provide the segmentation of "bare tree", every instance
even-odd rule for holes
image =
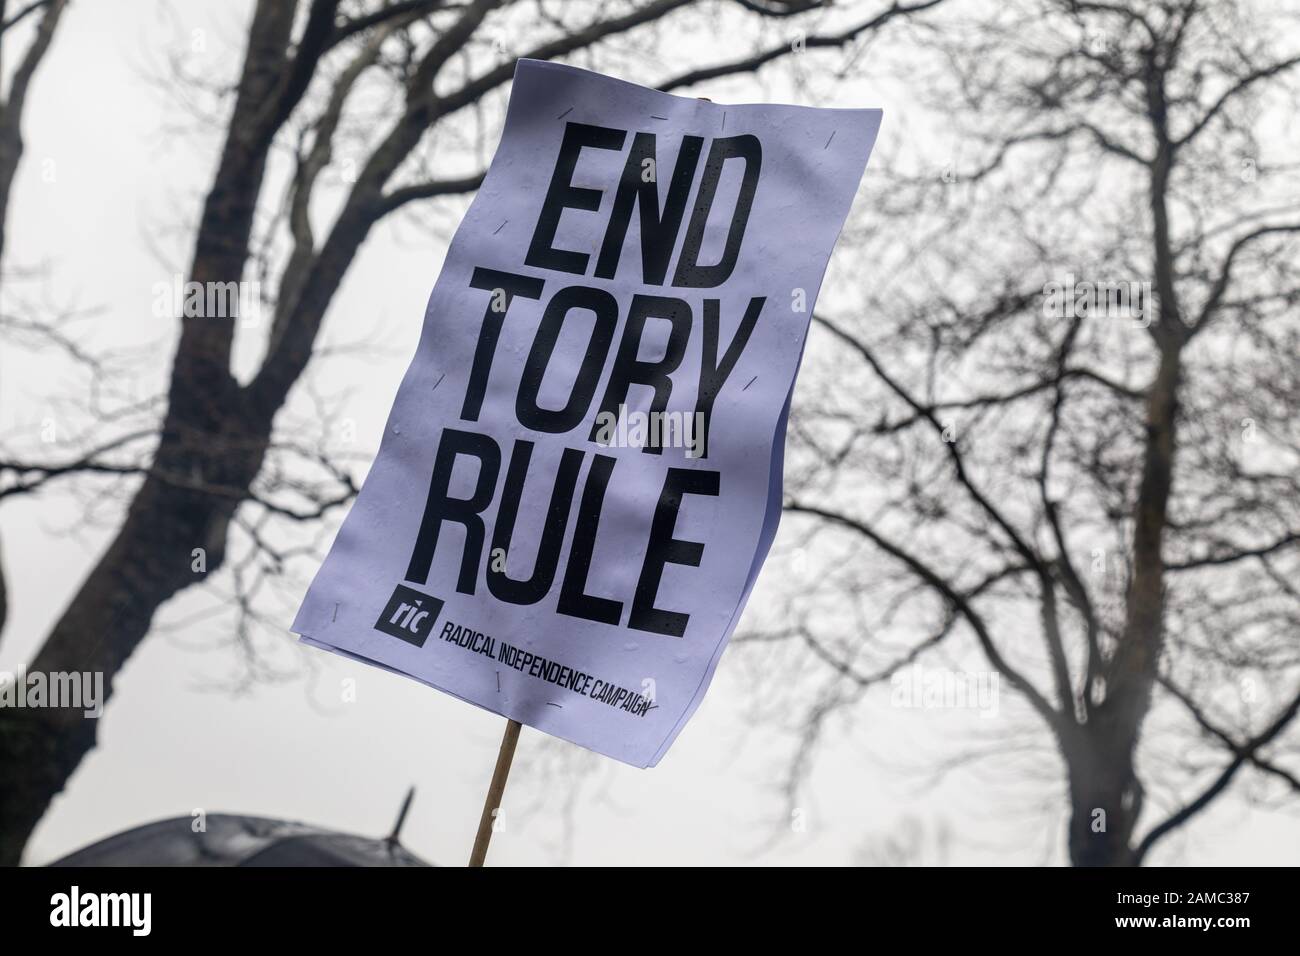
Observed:
[[[35,19],[36,25],[28,44],[19,51],[16,68],[8,80],[8,89],[0,92],[0,257],[5,252],[5,226],[13,183],[23,151],[21,123],[28,92],[34,76],[49,48],[66,5],[66,0],[30,0],[24,4],[12,4],[5,0],[0,0],[0,51],[8,33],[17,32],[20,25]]]
[[[1295,14],[1266,5],[1208,0],[1016,0],[947,25],[916,74],[937,124],[951,133],[954,151],[904,164],[867,207],[872,223],[849,233],[860,296],[824,306],[792,427],[796,442],[787,507],[795,533],[818,542],[782,624],[749,639],[797,642],[819,662],[823,688],[805,714],[794,774],[806,767],[825,721],[929,656],[974,654],[1014,692],[1055,752],[1066,800],[1068,858],[1078,865],[1135,865],[1229,789],[1254,776],[1248,793],[1268,803],[1293,802],[1300,788],[1295,721],[1300,705],[1300,424],[1300,349],[1300,206],[1294,148],[1279,119],[1295,116],[1300,60]]]
[[[30,665],[35,672],[103,671],[107,686],[150,630],[157,610],[174,595],[214,574],[227,560],[232,532],[242,530],[264,546],[268,521],[315,522],[354,492],[348,473],[318,459],[326,477],[308,488],[270,460],[277,446],[313,456],[284,434],[291,399],[319,348],[322,324],[340,284],[376,222],[418,202],[472,193],[482,179],[482,168],[448,169],[445,144],[462,141],[475,116],[495,123],[516,55],[617,66],[623,56],[630,69],[667,91],[754,71],[797,50],[844,49],[890,22],[940,2],[839,4],[673,0],[550,3],[503,0],[358,2],[259,0],[253,10],[243,62],[228,110],[220,158],[199,219],[187,280],[205,284],[237,283],[252,270],[268,285],[271,317],[259,366],[245,382],[231,370],[239,325],[232,317],[195,316],[181,319],[161,422],[125,460],[121,451],[138,436],[97,431],[69,461],[9,455],[0,465],[12,493],[29,492],[65,475],[110,474],[133,480],[124,517],[106,551],[75,594]],[[8,780],[0,795],[0,863],[14,863],[45,809],[95,743],[96,723],[67,710],[7,710],[0,714],[0,760]],[[753,48],[709,64],[643,65],[659,31],[712,27],[722,23],[756,37]],[[284,162],[285,195],[269,197],[265,185]],[[793,45],[783,31],[798,22],[805,43]],[[339,163],[335,153],[345,141],[351,154]]]
[[[23,151],[21,123],[28,92],[34,76],[52,41],[56,28],[66,6],[66,0],[31,0],[20,8],[11,10],[8,0],[0,0],[0,68],[4,65],[3,54],[6,37],[20,32],[17,28],[35,14],[40,15],[30,40],[20,52],[17,65],[7,83],[7,89],[0,87],[0,289],[3,289],[3,269],[9,201]],[[3,571],[0,567],[0,632],[7,618],[8,599]],[[15,321],[0,312],[0,332],[6,331]]]

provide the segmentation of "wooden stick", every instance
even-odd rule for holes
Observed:
[[[508,720],[504,733],[493,775],[485,801],[469,863],[469,867],[483,867],[492,833],[495,816],[500,806],[522,725],[516,720]]]

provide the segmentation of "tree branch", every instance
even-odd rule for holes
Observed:
[[[902,563],[968,621],[989,663],[1024,696],[1054,732],[1059,733],[1064,729],[1061,716],[1038,690],[1004,658],[994,642],[987,624],[967,599],[922,560],[880,534],[865,523],[851,517],[816,506],[793,501],[785,505],[785,511],[815,516],[854,531],[866,538],[882,550]]]
[[[1233,758],[1220,772],[1211,784],[1197,797],[1150,830],[1135,849],[1135,862],[1140,864],[1150,850],[1159,840],[1203,810],[1229,785],[1240,768],[1252,759],[1258,750],[1276,738],[1288,725],[1300,709],[1300,692],[1291,702],[1263,732],[1235,749]]]

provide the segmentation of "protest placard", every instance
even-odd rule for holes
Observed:
[[[494,712],[639,767],[657,763],[700,703],[761,567],[780,516],[782,456],[786,417],[817,291],[875,139],[881,111],[722,104],[674,96],[566,66],[522,59],[518,65],[502,139],[489,171],[451,245],[428,304],[418,349],[397,394],[377,458],[292,626],[306,642],[397,671]]]

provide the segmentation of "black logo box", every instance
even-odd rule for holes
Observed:
[[[375,625],[375,629],[422,648],[427,638],[432,631],[444,605],[444,601],[400,584],[395,587],[391,597]]]

